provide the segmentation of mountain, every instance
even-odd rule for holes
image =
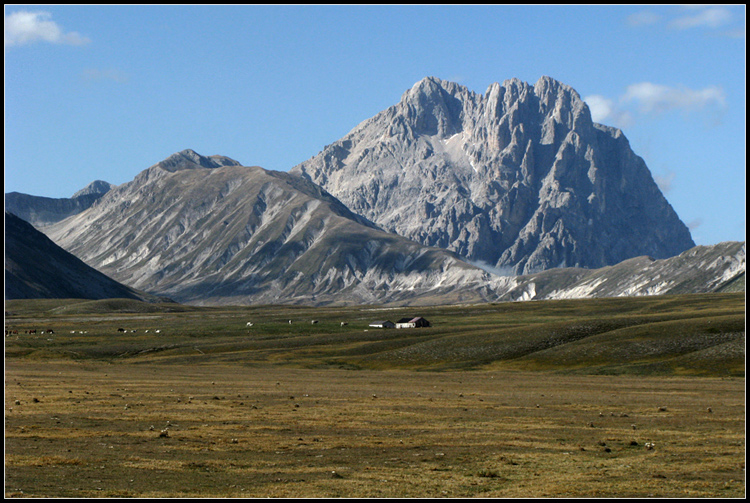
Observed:
[[[74,199],[81,196],[93,194],[101,196],[103,195],[115,186],[105,181],[100,180],[96,180],[89,184],[84,188],[76,192],[72,197]]]
[[[82,261],[61,248],[27,222],[10,213],[5,212],[5,299],[66,298],[98,299],[121,298],[141,300],[149,302],[165,301],[154,296],[140,292],[119,283],[86,265]]]
[[[350,133],[291,170],[320,185],[352,210],[385,229],[426,245],[452,250],[466,259],[515,274],[528,274],[556,267],[602,268],[641,255],[664,260],[695,246],[688,230],[661,193],[643,160],[635,154],[621,131],[592,121],[589,109],[574,89],[545,76],[532,86],[517,79],[492,84],[482,96],[457,84],[428,76],[404,93],[400,102],[358,125]]]
[[[505,286],[496,290],[504,290],[498,300],[539,300],[659,295],[739,291],[745,291],[746,250],[744,242],[726,242],[710,246],[696,246],[674,257],[659,260],[646,256],[632,258],[615,265],[593,270],[576,268],[553,269],[535,274],[506,278]]]
[[[431,248],[379,229],[375,224],[356,214],[318,186],[300,176],[244,166],[224,156],[204,157],[189,149],[177,153],[138,174],[132,181],[113,188],[86,210],[43,229],[56,243],[107,275],[133,287],[185,303],[214,305],[274,303],[353,304],[392,302],[428,302],[481,301],[497,297],[488,288],[492,275],[460,260],[455,254],[441,249]]]
[[[51,198],[31,195],[15,192],[5,194],[5,211],[13,214],[39,228],[55,223],[87,209],[114,186],[104,181],[96,180],[77,192],[70,198]]]

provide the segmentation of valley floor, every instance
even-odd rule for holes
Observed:
[[[743,497],[745,493],[745,377],[711,377],[568,375],[543,371],[472,370],[445,372],[402,370],[360,370],[297,368],[262,363],[128,360],[117,361],[5,358],[5,497]]]

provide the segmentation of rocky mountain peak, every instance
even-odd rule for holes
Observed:
[[[406,120],[416,134],[444,136],[454,134],[460,131],[460,116],[462,112],[462,101],[457,97],[469,91],[462,86],[433,77],[427,77],[418,82],[403,94],[397,108],[397,115]]]
[[[213,169],[225,166],[240,166],[240,163],[228,157],[222,156],[212,156],[206,157],[201,155],[190,149],[186,149],[171,155],[166,159],[158,163],[153,166],[169,172],[173,172],[186,169]]]
[[[514,273],[529,273],[553,267],[603,267],[640,254],[663,258],[678,254],[694,245],[688,230],[658,189],[642,159],[635,155],[620,130],[592,123],[589,109],[573,88],[545,75],[532,85],[515,78],[492,84],[482,96],[459,85],[431,77],[423,78],[404,94],[398,104],[369,119],[315,157],[291,169],[322,186],[351,209],[384,228],[427,245],[447,248],[466,258],[512,269]]]
[[[75,198],[86,195],[103,195],[115,186],[105,181],[99,180],[95,180],[82,189],[73,194],[72,198]]]

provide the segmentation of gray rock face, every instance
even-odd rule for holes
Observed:
[[[115,186],[105,181],[99,180],[95,180],[82,189],[73,194],[72,198],[75,198],[86,195],[97,195],[101,196],[110,190]]]
[[[174,154],[153,166],[167,172],[174,172],[187,169],[214,169],[226,166],[240,166],[240,163],[228,157],[219,155],[209,156],[203,156],[190,149],[187,149]]]
[[[674,256],[695,245],[687,229],[661,193],[642,159],[633,153],[622,131],[592,122],[589,109],[572,88],[544,76],[533,86],[515,79],[491,85],[483,96],[460,85],[430,77],[421,80],[403,95],[400,102],[364,122],[315,157],[291,169],[323,187],[351,209],[387,230],[427,245],[449,249],[466,258],[522,275],[556,267],[598,268],[641,255],[663,258]]]

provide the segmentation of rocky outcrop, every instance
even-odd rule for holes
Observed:
[[[342,139],[326,147],[320,154],[290,170],[322,186],[351,209],[387,230],[427,245],[449,249],[463,257],[521,275],[557,267],[598,268],[642,255],[666,259],[694,246],[688,230],[661,193],[642,159],[633,153],[621,130],[593,123],[587,106],[572,88],[544,76],[533,86],[515,79],[491,85],[483,96],[462,86],[430,77],[421,80],[403,95],[400,102],[359,125]]]

